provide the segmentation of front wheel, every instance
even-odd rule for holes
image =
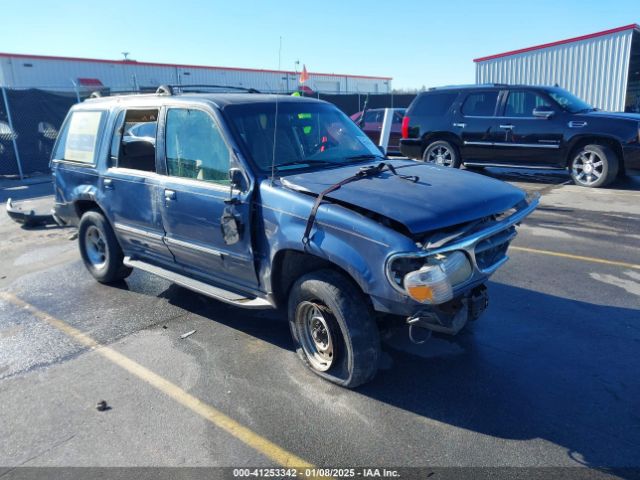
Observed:
[[[423,154],[423,161],[449,167],[456,168],[460,167],[461,161],[456,147],[449,142],[441,140],[430,143],[426,148]]]
[[[614,180],[618,174],[619,162],[615,153],[607,146],[595,144],[589,144],[581,147],[576,150],[571,157],[570,170],[572,178],[577,185],[594,188],[606,186]]]
[[[377,371],[380,352],[380,341],[378,329],[364,295],[352,282],[341,274],[331,270],[320,270],[301,277],[292,287],[288,304],[288,315],[290,327],[297,353],[304,363],[316,374],[332,382],[348,388],[354,388],[372,379]]]

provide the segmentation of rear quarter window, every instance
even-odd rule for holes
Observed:
[[[494,116],[498,97],[498,91],[486,91],[484,92],[470,93],[464,101],[461,110],[464,116]]]
[[[458,92],[441,92],[437,93],[427,93],[420,96],[416,99],[414,107],[412,109],[414,114],[429,116],[442,116],[448,111],[458,95]]]
[[[102,111],[75,111],[70,114],[60,135],[54,154],[54,159],[89,164],[95,164],[96,152],[99,142],[99,136],[105,113]]]

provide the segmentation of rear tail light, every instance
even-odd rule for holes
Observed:
[[[409,118],[408,116],[404,116],[402,122],[401,132],[402,138],[408,138],[409,134]]]

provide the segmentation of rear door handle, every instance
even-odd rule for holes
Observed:
[[[103,185],[105,189],[109,190],[113,190],[113,188],[114,188],[112,179],[108,178],[105,178],[103,181]]]
[[[176,200],[176,192],[172,190],[166,189],[164,191],[165,200],[169,201]]]
[[[453,123],[454,128],[455,127],[464,128],[466,127],[466,123]]]
[[[498,126],[502,129],[511,130],[514,128],[514,125],[510,124],[506,124],[504,125],[500,125]]]

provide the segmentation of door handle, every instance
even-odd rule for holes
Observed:
[[[511,130],[514,128],[514,125],[511,124],[505,124],[507,125],[502,125],[498,126],[502,129]]]
[[[167,189],[165,189],[164,192],[165,200],[170,201],[175,200],[177,196],[175,191]]]
[[[108,178],[104,178],[103,183],[104,189],[111,190],[115,189],[114,188],[112,179]]]
[[[453,123],[454,128],[455,127],[464,128],[466,127],[466,123]]]

